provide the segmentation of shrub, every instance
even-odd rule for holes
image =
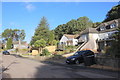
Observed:
[[[42,52],[42,56],[46,56],[50,55],[50,51],[49,53],[48,49],[43,49]]]
[[[70,52],[74,52],[75,51],[71,49]]]

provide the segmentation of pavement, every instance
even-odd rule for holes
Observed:
[[[94,78],[101,78],[99,79],[104,78],[102,79],[107,78],[109,78],[109,80],[115,80],[113,79],[117,80],[118,79],[120,75],[119,74],[120,72],[114,71],[110,71],[97,69],[89,68],[79,65],[79,66],[63,64],[59,64],[48,62],[44,62],[44,61],[42,62],[26,58],[24,58],[14,55],[3,55],[3,70],[2,77],[5,78],[91,78],[89,79]]]

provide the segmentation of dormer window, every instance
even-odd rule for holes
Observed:
[[[116,24],[114,23],[110,25],[111,28],[115,28],[116,26]]]
[[[105,30],[105,27],[101,27],[100,30],[101,31]]]
[[[111,28],[109,24],[108,26],[107,24],[106,29],[110,29]]]

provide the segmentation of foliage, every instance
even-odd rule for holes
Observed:
[[[46,18],[44,17],[43,17],[40,22],[40,23],[36,29],[33,37],[32,38],[31,42],[30,43],[32,46],[37,40],[44,39],[46,42],[47,44],[49,39],[48,37],[50,36],[49,25]]]
[[[6,38],[4,39],[6,40],[11,37],[13,36],[12,29],[8,29],[4,30],[4,32],[2,34],[2,38]]]
[[[64,34],[78,34],[82,31],[89,27],[95,27],[99,25],[97,24],[101,24],[99,22],[93,23],[88,17],[84,16],[85,17],[81,17],[77,19],[78,20],[73,19],[65,24],[59,25],[58,24],[57,29],[56,27],[54,31],[55,33],[55,38],[56,40],[60,40],[60,39],[63,35]]]
[[[43,16],[40,22],[39,27],[43,27],[47,29],[49,29],[49,25],[47,21],[46,17]]]
[[[53,31],[51,31],[50,30],[49,35],[48,39],[49,37],[48,41],[48,45],[53,45],[53,40],[55,39],[55,35],[54,35]]]
[[[57,40],[53,40],[53,45],[57,45],[58,41]]]
[[[106,18],[103,22],[105,22],[116,19],[120,18],[120,4],[116,5],[118,6],[111,7],[113,8],[107,13]]]
[[[48,49],[43,49],[42,54],[43,56],[47,56],[50,55],[50,51],[49,53]]]
[[[37,40],[34,44],[35,47],[40,48],[44,48],[46,45],[46,41],[43,39],[39,39],[41,40]]]
[[[7,41],[7,49],[12,49],[12,38],[9,38]]]
[[[112,45],[107,51],[108,54],[109,52],[112,57],[119,57],[120,59],[120,44],[119,46],[120,42],[120,27],[118,30],[118,32],[116,32],[112,37],[115,39],[112,43]]]
[[[101,23],[102,22],[96,22],[94,23],[93,23],[92,27],[94,28],[98,27]]]
[[[2,33],[2,37],[4,40],[5,41],[9,39],[10,38],[12,38],[13,41],[24,40],[25,38],[25,31],[24,30],[14,29],[8,29],[4,30],[4,32]]]

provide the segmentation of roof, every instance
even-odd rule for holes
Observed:
[[[74,35],[69,34],[65,34],[63,35],[70,39],[71,38],[72,39],[73,38],[77,38],[79,35],[78,34]]]
[[[90,33],[98,33],[97,28],[88,28],[86,29],[80,33],[80,35]]]
[[[27,44],[27,42],[25,41],[21,41],[21,44]],[[14,41],[13,44],[19,44],[19,41]]]
[[[116,23],[118,27],[118,25],[120,25],[119,21],[120,23],[120,17],[119,19],[112,20],[107,22],[102,23],[96,28],[98,29],[104,26],[104,27],[108,26],[113,23]],[[108,29],[102,30],[104,31],[99,31],[100,33],[107,32],[114,31],[118,28],[116,27],[117,28]]]
[[[120,17],[119,19],[115,19],[107,22],[101,23],[97,28],[101,27],[102,26],[106,26],[111,24],[115,22],[118,22],[116,23],[120,22]]]

